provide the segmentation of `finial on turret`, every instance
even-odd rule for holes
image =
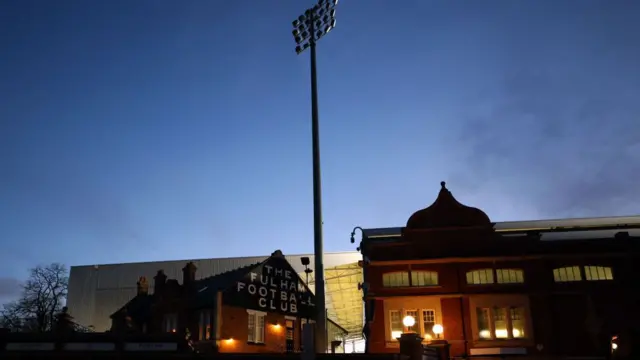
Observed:
[[[440,182],[442,189],[446,189],[446,183],[445,181],[441,181],[441,184]]]

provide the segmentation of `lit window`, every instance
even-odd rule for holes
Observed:
[[[477,316],[477,324],[479,337],[482,339],[492,339],[490,322],[491,314],[490,309],[486,308],[476,308]]]
[[[470,284],[493,284],[494,282],[493,269],[483,269],[479,270],[470,271],[466,273],[467,283]]]
[[[433,286],[438,285],[438,273],[430,271],[411,271],[411,285],[416,287]]]
[[[391,273],[387,273],[383,274],[383,287],[409,287],[409,276],[408,272],[393,272]]]
[[[406,328],[406,331],[409,332],[420,333],[418,311],[416,310],[406,310],[405,315],[406,316],[411,316],[415,321],[414,325]]]
[[[507,327],[508,327],[506,315],[506,310],[508,309],[495,307],[493,310],[493,318],[495,330],[495,338],[503,339],[504,338],[508,338],[508,334]]]
[[[581,281],[582,279],[580,270],[580,266],[571,266],[567,267],[557,268],[553,270],[554,280],[556,282],[568,282]]]
[[[178,326],[177,321],[178,323],[178,318],[177,314],[173,313],[174,314],[165,314],[163,320],[163,330],[166,332],[176,332]]]
[[[584,266],[585,277],[587,281],[611,280],[613,280],[612,269],[611,267],[595,266]]]
[[[434,310],[426,309],[422,311],[422,316],[424,336],[427,340],[434,337],[433,328],[433,327],[436,323],[435,312]]]
[[[390,313],[391,336],[391,340],[396,340],[400,337],[403,332],[402,313],[400,310],[391,310]]]
[[[255,343],[264,343],[265,321],[266,313],[252,310],[247,310],[248,316],[248,342]]]
[[[517,269],[496,269],[496,273],[497,283],[507,284],[512,283],[524,283],[524,279],[523,270]]]
[[[524,308],[510,308],[511,329],[513,338],[525,338],[525,330],[524,317],[525,319]]]
[[[211,339],[211,310],[204,310],[200,312],[199,323],[199,340],[207,340]]]
[[[485,340],[498,339],[525,338],[525,315],[524,308],[519,307],[503,308],[498,306],[493,308],[476,308],[478,337]]]

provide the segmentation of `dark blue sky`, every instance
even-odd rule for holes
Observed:
[[[312,252],[312,198],[309,75],[308,54],[296,57],[289,23],[312,2],[298,0],[106,1],[43,1],[17,0],[0,2],[0,276],[7,285],[33,265],[58,261],[71,265],[114,262],[269,254],[278,247],[286,253]],[[640,136],[640,3],[636,1],[548,0],[515,1],[345,0],[339,3],[337,28],[319,43],[318,54],[326,251],[352,250],[347,238],[353,226],[402,226],[413,211],[432,203],[442,179],[462,202],[483,208],[494,221],[539,218],[639,214]]]

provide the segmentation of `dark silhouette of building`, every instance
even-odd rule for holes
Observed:
[[[417,332],[425,344],[447,342],[452,356],[601,356],[615,355],[611,340],[618,335],[621,342],[640,322],[638,307],[640,297],[636,279],[640,260],[640,239],[629,235],[628,230],[640,228],[637,224],[597,224],[588,228],[512,229],[508,231],[497,231],[487,215],[479,209],[463,205],[454,198],[444,183],[433,205],[413,213],[398,237],[369,236],[365,230],[360,248],[363,257],[366,319],[364,330],[368,353],[398,352],[398,338],[402,333]],[[573,236],[574,240],[541,241],[541,235],[550,232],[590,233],[589,239]],[[408,328],[402,321],[408,315],[416,322]],[[630,351],[628,343],[613,345]],[[601,233],[610,235],[594,236]]]

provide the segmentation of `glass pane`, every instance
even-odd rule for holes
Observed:
[[[419,333],[419,324],[418,311],[416,310],[407,310],[406,312],[406,316],[410,316],[414,318],[415,321],[414,326],[408,327],[407,328],[407,332],[412,332]]]
[[[507,324],[506,317],[506,308],[494,308],[494,318],[495,334],[496,338],[508,338]]]
[[[610,267],[606,267],[605,270],[605,276],[606,280],[613,280],[612,269]]]
[[[256,338],[256,342],[263,343],[264,343],[264,334],[265,316],[257,316],[257,325]]]
[[[434,337],[433,328],[435,324],[435,311],[433,310],[423,310],[422,315],[424,334],[425,339],[429,340]]]
[[[525,325],[524,321],[525,317],[524,310],[523,308],[511,308],[510,313],[512,329],[512,338],[525,338]]]
[[[391,340],[395,340],[400,337],[400,336],[403,332],[403,326],[402,321],[401,314],[399,310],[391,310],[390,313],[391,336]]]
[[[582,280],[579,266],[573,266],[571,267],[566,267],[554,269],[553,274],[554,272],[554,281],[559,282],[567,282],[580,281]],[[588,281],[593,275],[585,266],[585,275]]]
[[[248,341],[251,342],[255,342],[255,338],[256,326],[255,321],[256,315],[254,314],[248,314]]]
[[[491,332],[489,322],[490,317],[489,316],[489,309],[485,308],[476,308],[477,318],[477,322],[478,334],[481,339],[491,339]]]

